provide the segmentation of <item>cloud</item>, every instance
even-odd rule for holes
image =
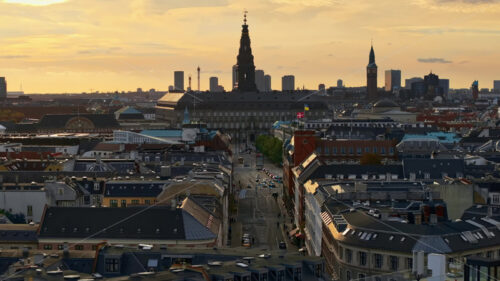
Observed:
[[[78,54],[109,54],[120,50],[123,48],[117,47],[111,47],[109,48],[99,48],[87,49],[78,51]]]
[[[456,33],[480,34],[492,35],[500,35],[500,29],[495,29],[473,28],[454,28],[442,27],[410,26],[406,27],[400,27],[395,30],[402,32],[412,33],[427,34],[433,34]]]
[[[2,55],[1,57],[0,55],[0,59],[15,59],[28,58],[31,56],[25,55]]]
[[[169,10],[185,8],[213,7],[224,6],[228,4],[228,0],[135,0],[132,4],[132,8],[137,9],[141,12],[145,14],[153,14],[160,15],[164,13]]]
[[[433,63],[448,64],[453,62],[448,60],[447,60],[443,58],[418,58],[417,61],[421,63]]]
[[[475,13],[479,12],[482,13],[495,13],[500,10],[500,0],[413,0],[413,2],[419,5],[429,9],[438,10],[445,10],[448,12]]]
[[[32,6],[45,6],[67,2],[67,0],[4,0],[1,2],[12,4],[16,4]]]

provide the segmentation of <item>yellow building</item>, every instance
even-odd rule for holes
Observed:
[[[166,183],[162,181],[155,182],[141,181],[111,181],[106,183],[104,193],[103,202],[103,206],[112,207],[122,207],[142,205],[151,205],[156,203],[156,198],[163,190]]]

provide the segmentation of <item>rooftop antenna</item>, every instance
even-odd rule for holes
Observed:
[[[244,10],[243,14],[244,12],[244,25],[247,25],[247,17],[248,11],[246,10]]]

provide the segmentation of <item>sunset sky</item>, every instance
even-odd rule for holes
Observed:
[[[9,91],[18,91],[22,82],[23,91],[29,93],[133,90],[137,88],[165,90],[173,83],[173,70],[184,70],[187,75],[192,74],[194,87],[197,65],[202,69],[201,87],[206,90],[210,76],[217,76],[224,87],[230,90],[232,65],[235,64],[241,30],[243,10],[248,10],[248,21],[256,67],[271,75],[274,89],[281,89],[281,75],[290,74],[296,75],[296,86],[314,89],[320,83],[333,86],[340,77],[347,86],[365,86],[365,69],[367,65],[371,38],[373,40],[379,72],[379,87],[383,84],[385,69],[402,69],[402,79],[428,74],[431,70],[441,77],[450,79],[452,88],[469,87],[473,80],[479,80],[479,88],[491,88],[494,79],[500,80],[500,0],[241,0],[0,0],[0,76],[6,76]]]

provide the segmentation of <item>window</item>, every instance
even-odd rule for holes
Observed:
[[[337,147],[333,147],[333,148],[332,152],[333,150],[333,155],[336,155],[337,153]]]
[[[118,207],[118,201],[116,200],[110,200],[110,203],[111,207]]]
[[[339,255],[339,257],[342,261],[343,257],[343,249],[340,245],[339,247],[339,251],[338,249]]]
[[[350,147],[349,150],[349,154],[352,155],[354,154],[354,150],[353,147]]]
[[[359,275],[358,273],[358,280],[360,281],[364,281],[365,279],[365,275],[360,273]]]
[[[121,207],[126,207],[127,205],[126,201],[127,200],[123,199],[121,201]]]
[[[28,205],[27,208],[27,216],[29,217],[33,216],[33,209],[32,205]]]
[[[406,269],[410,269],[411,270],[413,266],[413,259],[411,258],[406,258]]]
[[[386,153],[385,147],[382,147],[381,150],[381,154],[383,155],[387,154]]]
[[[397,256],[391,256],[389,257],[390,265],[390,269],[393,270],[398,270],[399,263],[398,258]]]
[[[58,244],[57,248],[59,249],[57,250],[63,250],[64,249],[64,245],[62,244]]]
[[[373,153],[376,154],[377,154],[377,147],[373,147]]]
[[[487,251],[486,256],[486,257],[490,259],[493,258],[493,251]]]
[[[500,194],[493,194],[492,197],[492,202],[490,203],[495,204],[500,204]]]
[[[351,272],[350,271],[346,271],[346,280],[351,280]]]
[[[341,147],[341,154],[344,155],[345,155],[346,152],[345,147]]]
[[[365,147],[365,153],[370,153],[370,148],[369,147]]]
[[[367,253],[365,252],[359,252],[359,265],[364,266],[367,264]]]
[[[357,150],[357,154],[360,155],[362,154],[362,149],[358,147]]]
[[[132,202],[131,203],[134,205],[139,205],[139,200],[135,199],[134,199],[130,201]]]
[[[394,153],[394,148],[392,147],[391,146],[389,150],[390,152],[389,151],[390,155],[393,155]]]
[[[374,264],[375,268],[382,268],[383,264],[383,258],[381,254],[374,254]]]
[[[83,245],[75,245],[75,250],[83,250],[84,249]]]
[[[345,252],[346,256],[346,261],[347,263],[351,263],[352,261],[352,250],[348,249],[347,248]]]
[[[106,259],[105,260],[105,268],[106,272],[111,273],[115,272],[119,272],[119,260],[115,258],[108,258]]]
[[[52,250],[52,245],[48,244],[45,244],[44,246],[44,250]]]
[[[150,205],[151,203],[149,199],[147,199],[144,201],[146,205]]]

